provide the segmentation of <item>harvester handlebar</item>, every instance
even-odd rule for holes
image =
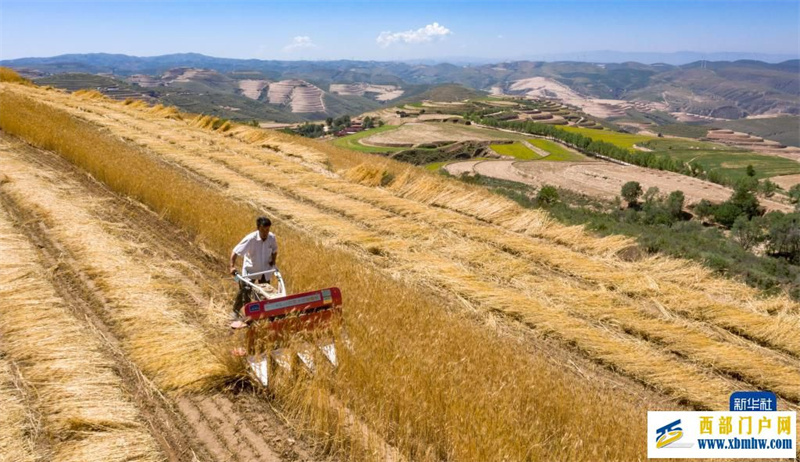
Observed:
[[[235,280],[247,280],[249,283],[251,278],[258,277],[264,275],[270,276],[277,272],[278,272],[277,268],[269,270],[255,273],[250,273],[245,275],[241,275],[238,271],[235,272],[234,277]]]

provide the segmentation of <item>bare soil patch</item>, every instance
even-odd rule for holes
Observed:
[[[788,175],[778,176],[770,178],[770,180],[777,184],[786,190],[790,189],[793,185],[800,184],[800,174],[795,174],[793,175]]]
[[[622,185],[629,181],[638,181],[645,190],[655,185],[664,195],[676,190],[681,190],[685,195],[687,204],[693,204],[705,198],[713,202],[721,202],[727,200],[732,193],[731,189],[709,182],[670,172],[647,169],[635,166],[626,166],[597,161],[579,162],[544,162],[487,161],[471,164],[471,170],[482,175],[539,186],[547,184],[569,189],[584,194],[611,200],[619,195]],[[761,203],[769,210],[791,211],[791,207],[771,200],[761,199]],[[444,167],[451,173],[456,175],[470,170],[468,163],[455,163]]]
[[[239,87],[242,91],[243,95],[251,99],[255,100],[259,99],[264,89],[268,87],[269,83],[267,80],[241,80],[239,83]]]
[[[631,102],[622,100],[602,99],[587,97],[576,92],[567,86],[549,78],[543,77],[535,77],[515,81],[508,89],[513,92],[525,92],[526,96],[538,99],[557,99],[567,104],[579,107],[588,114],[603,118],[624,116],[627,109],[654,110],[663,108],[656,103]]]

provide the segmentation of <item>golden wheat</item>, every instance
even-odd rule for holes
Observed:
[[[401,238],[390,241],[380,238],[398,227],[406,232],[405,238],[414,238],[415,248],[422,244],[420,236],[434,232],[404,221],[394,222],[387,221],[386,217],[377,215],[365,216],[369,209],[356,203],[349,204],[339,196],[332,197],[323,207],[338,208],[342,212],[346,210],[351,218],[356,214],[360,214],[364,222],[382,224],[386,224],[390,229],[382,229],[380,234],[369,234],[365,230],[356,228],[346,220],[336,220],[328,215],[318,213],[316,208],[288,202],[279,195],[263,192],[259,202],[272,210],[300,218],[299,222],[313,230],[340,238],[335,242],[354,243],[368,249],[376,249],[382,253],[387,253],[396,258],[392,250],[403,248]],[[741,348],[724,345],[700,332],[695,332],[695,347],[691,348],[686,344],[679,343],[680,335],[676,335],[672,347],[682,354],[692,353],[689,357],[710,365],[725,365],[721,368],[734,375],[745,376],[757,384],[764,384],[764,379],[768,385],[775,387],[789,397],[797,396],[796,380],[787,371],[787,366],[761,357]],[[159,150],[167,158],[171,158],[187,166],[186,156],[182,153],[197,152],[199,156],[210,156],[222,161],[223,165],[238,167],[238,171],[251,171],[255,178],[265,182],[271,181],[278,189],[283,188],[287,194],[296,195],[305,189],[309,191],[302,199],[320,204],[324,201],[324,194],[317,189],[303,185],[315,181],[320,182],[320,178],[309,178],[304,182],[295,177],[301,175],[303,171],[297,164],[283,161],[283,171],[270,175],[271,166],[281,164],[281,159],[270,158],[270,166],[261,166],[261,172],[255,164],[247,163],[247,159],[228,152],[213,152],[204,154],[200,146],[193,147],[187,133],[182,133],[179,144],[186,149],[179,151],[168,151],[169,143],[163,143],[166,150]],[[238,179],[236,171],[223,175],[224,169],[212,163],[199,163],[195,159],[187,164],[201,174],[226,184],[231,194],[244,196],[250,191],[259,189],[258,184]],[[449,259],[456,260],[467,251],[456,249],[443,259],[433,260],[428,255],[424,255],[395,269],[402,271],[419,271],[430,275],[427,279],[436,282],[437,277],[448,274],[446,269],[450,263]],[[471,299],[501,297],[501,292],[490,287],[484,287],[474,293],[469,291],[469,286],[462,283],[470,274],[455,271],[449,271],[449,279],[438,283],[459,292],[460,295]],[[603,265],[579,254],[574,253],[558,260],[560,269],[569,268],[569,262],[579,271],[571,271],[581,276],[588,272],[598,275],[603,273]],[[579,294],[574,291],[569,303],[555,303],[560,293],[570,294],[556,283],[535,285],[552,304],[563,307],[582,307],[581,303],[575,303]],[[606,292],[606,296],[612,298],[604,305],[601,299],[598,303],[587,303],[585,311],[571,310],[578,316],[594,315],[593,306],[610,307],[626,302],[610,292]],[[634,318],[621,325],[633,325],[628,329],[646,338],[653,338],[653,328],[643,328],[649,321],[640,317],[637,322],[633,323]],[[543,311],[535,302],[518,297],[515,306],[506,310],[508,314],[520,313],[520,306],[530,306],[529,311]],[[481,248],[474,258],[466,258],[462,264],[468,264],[479,259],[479,253],[488,261],[499,261],[503,255],[492,255],[492,249]],[[662,380],[654,381],[660,374],[649,374],[646,376],[634,375],[662,389],[671,389]],[[548,249],[541,244],[537,246],[528,245],[529,256],[548,254]],[[507,272],[514,265],[497,265],[503,268],[506,279],[522,276],[519,269],[515,275]],[[434,246],[443,247],[453,243],[453,238],[438,241],[434,239],[428,239]],[[698,402],[697,396],[709,396],[698,389],[691,395],[682,397],[694,402]],[[718,350],[727,352],[729,359],[715,360]],[[734,360],[730,353],[741,351],[740,357],[747,360]],[[614,314],[621,315],[621,311],[606,310],[604,317]],[[616,364],[624,370],[634,370],[630,364]],[[375,196],[368,191],[358,191],[360,195],[366,197]],[[555,274],[543,274],[548,281],[553,281]],[[678,328],[676,332],[692,335],[683,328]],[[792,329],[788,326],[777,326],[784,332]],[[405,204],[405,211],[409,210],[413,204]],[[539,299],[542,294],[538,293],[531,300]],[[638,361],[635,357],[631,357],[627,362]],[[736,310],[741,314],[747,319],[747,313]],[[637,314],[635,310],[629,310],[627,314]],[[532,268],[526,267],[523,272],[530,272]],[[469,233],[476,234],[476,229],[470,229]],[[527,266],[518,262],[517,267]],[[763,370],[763,372],[751,373],[755,370]],[[762,367],[753,369],[755,364]],[[336,184],[333,179],[327,182]],[[663,364],[669,364],[674,361],[668,361]],[[547,263],[553,264],[552,258]],[[486,293],[495,295],[487,297]],[[477,248],[473,243],[473,251]],[[436,250],[428,249],[430,253]],[[555,255],[550,250],[549,255]],[[442,227],[449,227],[450,223]],[[570,334],[569,341],[573,341]]]
[[[42,413],[44,428],[54,441],[54,458],[58,460],[107,461],[139,460],[146,461],[162,460],[155,442],[140,422],[138,411],[122,388],[122,381],[114,372],[113,363],[102,355],[100,342],[64,308],[64,304],[47,281],[31,245],[14,230],[4,212],[0,209],[0,254],[4,255],[0,267],[0,333],[3,339],[0,349],[19,363],[22,375],[36,389],[36,402]]]
[[[3,186],[3,191],[24,207],[39,211],[49,225],[49,232],[71,248],[85,266],[84,270],[95,278],[112,307],[107,314],[116,328],[123,333],[123,347],[137,364],[161,387],[178,389],[205,388],[228,376],[227,370],[210,351],[202,335],[189,326],[157,281],[153,281],[149,271],[133,258],[135,243],[121,242],[109,234],[86,209],[103,206],[74,195],[61,183],[57,178],[49,177],[50,182],[43,180],[44,173],[32,174],[31,169],[20,162],[8,151],[0,150],[6,174],[12,180]]]
[[[543,359],[530,356],[527,350],[487,333],[470,321],[442,311],[434,299],[421,290],[378,275],[343,250],[326,247],[288,227],[277,225],[290,265],[298,287],[316,287],[338,280],[348,295],[347,323],[359,355],[344,359],[340,374],[334,377],[336,393],[374,428],[416,460],[446,458],[465,459],[585,458],[628,459],[642,452],[643,414],[588,384],[580,382]],[[222,256],[239,235],[253,225],[249,222],[257,211],[237,205],[206,185],[172,170],[158,160],[50,110],[46,119],[36,118],[47,109],[41,107],[26,114],[29,129],[16,124],[5,110],[2,127],[14,127],[31,139],[56,149],[120,191],[135,195],[183,226],[198,232]],[[630,443],[619,445],[609,444],[607,428],[620,428],[634,420],[634,432],[623,432]],[[612,415],[602,411],[612,402],[623,408]],[[59,137],[53,137],[48,126],[60,128]],[[113,162],[98,153],[115,152]],[[414,387],[407,387],[398,377],[407,377]],[[584,403],[579,410],[572,403],[577,401]],[[176,194],[163,189],[168,184]]]
[[[39,456],[34,448],[34,434],[38,429],[33,418],[31,418],[32,410],[25,405],[22,395],[9,364],[4,358],[0,355],[0,462],[34,462]]]

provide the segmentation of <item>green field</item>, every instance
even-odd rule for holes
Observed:
[[[516,158],[522,160],[537,160],[543,158],[538,154],[519,142],[516,142],[512,144],[494,144],[490,145],[491,149],[499,154]]]
[[[541,139],[529,139],[528,141],[533,145],[550,153],[550,155],[540,159],[544,161],[569,161],[574,162],[587,160],[587,158],[581,154],[575,153],[567,149],[558,143],[552,141]]]
[[[383,126],[367,130],[354,134],[335,139],[331,142],[336,146],[357,151],[371,153],[376,153],[397,152],[406,150],[409,148],[395,147],[380,147],[366,146],[360,143],[359,140],[373,135],[379,133],[392,130],[399,128],[399,126],[389,125],[385,125]]]
[[[520,142],[516,142],[512,144],[497,144],[491,145],[492,150],[499,154],[513,157],[520,160],[562,161],[581,161],[586,160],[585,156],[570,151],[561,145],[552,141],[541,139],[530,139],[526,141],[537,147],[551,154],[543,157],[530,149]]]
[[[689,140],[667,139],[654,139],[645,144],[659,154],[666,154],[687,163],[693,161],[699,163],[708,172],[713,170],[726,177],[735,180],[746,176],[746,169],[748,165],[752,165],[756,172],[756,178],[761,179],[780,175],[800,173],[800,163],[785,158],[760,154],[745,150],[717,144]]]
[[[610,143],[623,148],[631,149],[634,145],[648,141],[658,139],[654,137],[650,136],[639,135],[622,133],[604,130],[600,130],[571,126],[560,126],[556,128],[567,131],[580,134],[591,138],[596,141],[602,141]]]
[[[434,162],[424,165],[424,168],[429,171],[437,171],[444,166],[452,162],[453,161],[441,161],[439,162]]]

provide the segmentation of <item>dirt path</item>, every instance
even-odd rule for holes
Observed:
[[[219,461],[286,461],[317,460],[321,458],[276,417],[269,405],[252,392],[224,393],[212,397],[191,394],[177,395],[161,392],[127,357],[105,313],[110,309],[103,289],[83,270],[69,249],[55,240],[39,214],[14,199],[0,189],[0,204],[11,213],[21,230],[38,248],[42,260],[58,262],[57,271],[52,273],[52,281],[67,302],[70,310],[99,334],[123,379],[126,390],[134,396],[151,431],[170,461],[214,460]],[[173,253],[181,253],[198,271],[195,275],[198,284],[212,272],[214,265],[204,253],[195,249],[180,231],[169,226],[149,211],[113,194],[57,156],[16,143],[12,149],[38,170],[54,172],[82,185],[86,192],[76,190],[76,194],[93,194],[108,202],[108,215],[101,218],[107,223],[125,223],[125,229],[134,231],[133,237],[156,254],[170,247]],[[206,283],[202,289],[210,290]],[[173,240],[178,236],[185,238]]]

